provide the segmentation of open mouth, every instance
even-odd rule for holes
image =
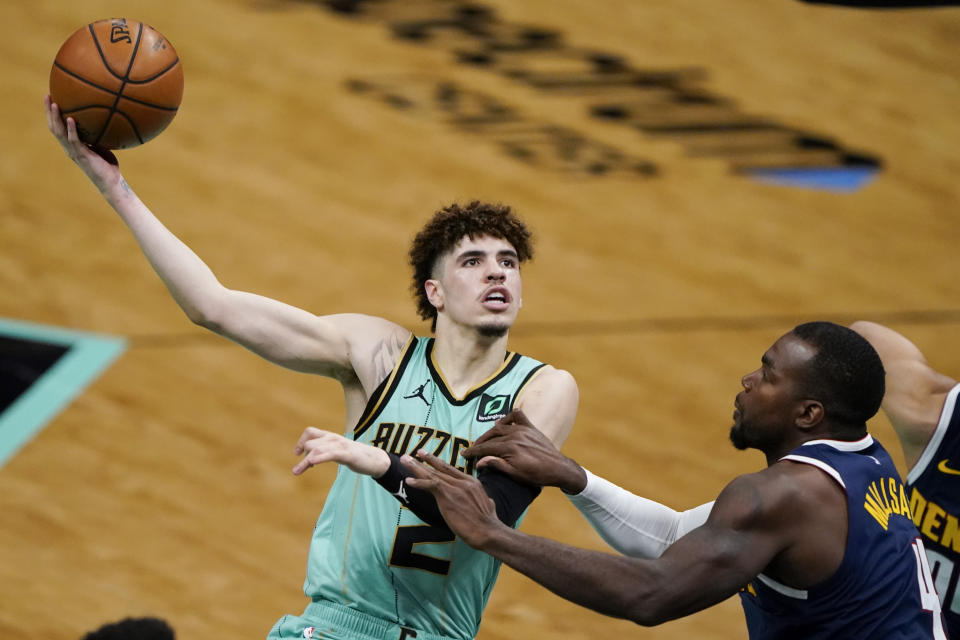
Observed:
[[[510,301],[510,296],[507,290],[497,287],[486,292],[482,299],[482,303],[489,308],[502,308],[508,306]]]

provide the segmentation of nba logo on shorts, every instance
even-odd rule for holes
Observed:
[[[304,638],[313,638],[315,627],[306,627],[302,632],[301,637]]]

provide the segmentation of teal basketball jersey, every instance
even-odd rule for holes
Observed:
[[[464,544],[445,527],[428,526],[374,480],[341,466],[318,520],[312,537],[304,592],[315,601],[328,600],[402,626],[452,638],[474,638],[500,567],[499,561]],[[391,374],[372,395],[351,437],[398,455],[424,449],[470,474],[474,466],[459,453],[512,409],[527,383],[544,364],[509,351],[501,367],[492,376],[460,398],[453,395],[432,358],[433,339],[412,337]]]

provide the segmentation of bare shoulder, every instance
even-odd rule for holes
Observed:
[[[522,410],[532,422],[559,447],[565,442],[573,426],[579,402],[579,391],[575,378],[567,371],[546,365],[539,370],[522,390],[515,403],[515,407]]]
[[[788,522],[794,522],[806,512],[817,509],[823,496],[836,493],[839,488],[826,474],[813,466],[783,462],[779,462],[759,472],[738,476],[725,487],[718,497],[710,518],[722,518],[726,524],[738,528],[777,528]]]
[[[544,402],[559,402],[563,403],[578,402],[579,391],[575,378],[568,371],[556,368],[550,365],[545,365],[535,373],[521,393],[517,402],[518,408],[524,408],[529,405]]]
[[[794,522],[811,522],[824,518],[831,520],[846,512],[846,493],[839,480],[823,468],[802,462],[782,460],[764,470],[763,482],[768,486],[770,499],[777,505],[773,510],[781,518]]]
[[[578,391],[577,383],[573,375],[569,372],[565,370],[556,368],[550,365],[544,365],[532,378],[529,385],[532,388],[555,388],[561,391],[572,392]]]
[[[788,460],[782,460],[769,468],[771,482],[781,482],[787,488],[792,489],[791,500],[798,500],[805,496],[828,493],[842,496],[844,492],[839,480],[833,477],[831,473],[812,464]]]
[[[769,476],[767,469],[760,472],[737,476],[725,486],[718,496],[707,522],[720,522],[736,528],[746,528],[757,525],[779,506],[782,501],[781,491],[773,490],[765,476]]]
[[[380,317],[357,314],[339,314],[326,317],[330,320],[336,322],[341,326],[347,345],[349,361],[359,381],[368,392],[372,392],[391,372],[412,337],[411,331],[397,324]]]

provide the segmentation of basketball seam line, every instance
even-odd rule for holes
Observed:
[[[120,95],[116,91],[109,89],[87,79],[68,69],[58,62],[53,63],[57,68],[81,82],[114,96]],[[171,107],[158,105],[136,98],[124,95],[123,99],[156,109],[168,111],[178,111],[179,107]],[[80,108],[63,112],[65,113],[72,113]],[[137,84],[135,81],[129,84]],[[96,107],[102,105],[92,105]],[[173,66],[172,64],[167,70]]]
[[[137,135],[139,140],[140,138],[139,132],[137,130],[135,122],[128,115],[123,112],[118,110],[114,112],[111,116],[114,115],[121,117],[126,120],[127,120],[131,127]],[[143,142],[141,138],[141,145]]]
[[[166,73],[176,66],[179,62],[179,58],[176,58],[172,63],[152,76],[141,80],[132,80],[128,79],[127,83],[132,85],[145,84],[152,81]]]
[[[123,80],[122,76],[115,73],[107,60],[105,55],[100,45],[99,41],[93,28],[93,24],[89,24],[88,28],[103,65],[106,70],[112,75],[118,79]]]
[[[101,60],[106,70],[112,75],[118,79],[133,84],[144,84],[153,80],[167,72],[179,63],[179,57],[176,58],[169,66],[150,77],[142,80],[129,80],[129,67],[125,78],[114,72],[107,60],[93,29],[91,23],[88,27]],[[135,57],[139,47],[140,33],[138,33],[138,37],[137,48],[134,52],[133,57]],[[140,28],[142,33],[143,24]],[[132,69],[132,59],[130,66]]]
[[[115,97],[115,99],[105,123],[95,143],[99,143],[105,134],[113,117],[118,111],[116,107],[120,100],[124,89],[128,82],[130,73],[137,57],[142,39],[143,25],[141,22],[139,25],[137,37],[126,71],[121,79],[122,83]],[[137,128],[135,122],[127,118],[133,132],[140,144],[145,143]]]

